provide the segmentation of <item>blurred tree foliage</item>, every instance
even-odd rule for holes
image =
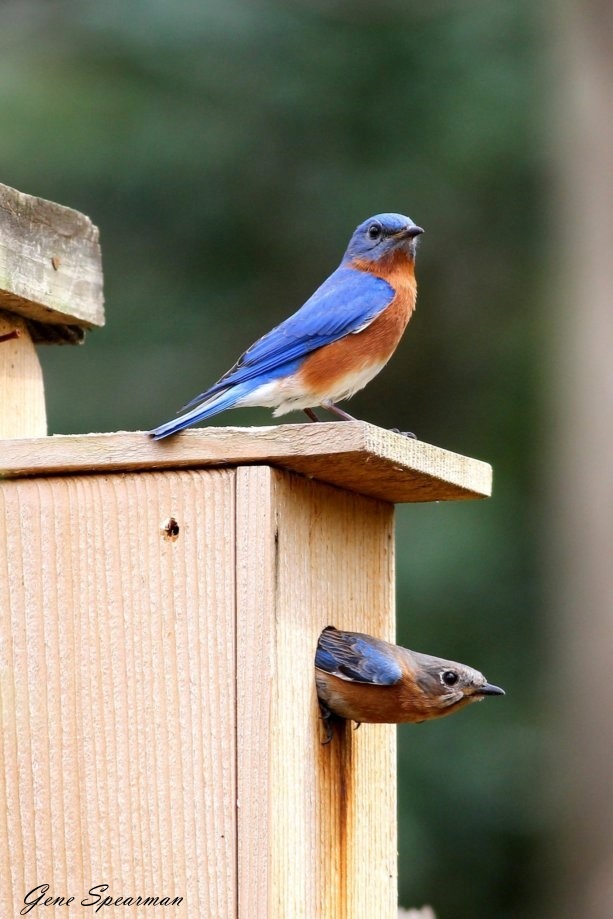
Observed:
[[[531,913],[537,878],[535,851],[541,819],[537,781],[541,727],[538,708],[539,631],[535,531],[539,510],[533,459],[536,443],[541,243],[537,52],[540,25],[528,0],[465,0],[461,2],[402,0],[207,0],[104,0],[6,0],[0,11],[0,181],[85,211],[101,228],[106,281],[107,329],[90,334],[84,348],[43,349],[51,430],[65,432],[150,428],[216,379],[253,339],[297,308],[338,262],[354,226],[373,212],[405,211],[426,229],[419,255],[420,302],[405,339],[385,373],[352,401],[350,411],[377,424],[414,430],[424,440],[486,459],[495,466],[495,497],[489,502],[398,509],[398,637],[411,647],[470,663],[507,689],[508,695],[438,723],[399,729],[401,903],[429,902],[444,917],[526,917]],[[268,411],[250,410],[220,417],[219,423],[270,423]]]

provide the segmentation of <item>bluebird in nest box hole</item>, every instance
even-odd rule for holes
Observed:
[[[472,703],[491,695],[504,695],[504,690],[487,682],[482,674],[469,666],[410,650],[362,633],[342,631],[328,625],[320,635],[315,657],[315,679],[322,716],[327,726],[326,744],[332,739],[331,722],[336,718],[369,723],[418,723],[452,714]]]

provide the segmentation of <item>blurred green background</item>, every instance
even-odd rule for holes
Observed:
[[[507,695],[433,724],[399,728],[400,834],[400,903],[431,903],[440,919],[538,916],[543,810],[539,780],[546,727],[540,702],[542,641],[541,588],[536,542],[542,505],[535,462],[540,421],[538,356],[542,348],[543,200],[547,163],[541,134],[543,25],[534,4],[521,0],[431,1],[273,0],[5,2],[0,11],[0,181],[86,212],[101,229],[108,327],[89,335],[84,348],[42,348],[51,433],[149,429],[219,377],[250,342],[298,307],[339,261],[354,226],[374,212],[403,211],[426,229],[418,256],[419,299],[408,333],[388,368],[348,406],[351,413],[385,427],[411,429],[423,440],[491,462],[495,468],[495,496],[488,502],[398,508],[398,640],[413,648],[470,663],[507,690]],[[214,418],[218,424],[270,424],[269,411],[247,410]]]

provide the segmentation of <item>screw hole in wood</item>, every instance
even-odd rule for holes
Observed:
[[[177,520],[173,517],[169,517],[162,523],[161,528],[162,536],[169,541],[176,541],[180,532],[180,528]]]

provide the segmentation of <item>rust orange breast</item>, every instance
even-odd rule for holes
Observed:
[[[379,369],[388,361],[398,344],[415,307],[417,288],[412,261],[403,258],[383,265],[378,263],[375,271],[370,263],[355,262],[355,267],[372,272],[386,280],[396,291],[395,297],[387,308],[361,332],[350,334],[339,340],[317,350],[306,359],[300,371],[300,376],[306,386],[315,389],[321,388],[323,382],[329,385],[364,368],[375,366]]]
[[[404,720],[408,720],[402,710],[400,702],[401,689],[399,685],[384,686],[353,682],[342,679],[332,674],[321,672],[315,672],[323,699],[334,712],[342,717],[358,722],[373,723],[399,723]]]

